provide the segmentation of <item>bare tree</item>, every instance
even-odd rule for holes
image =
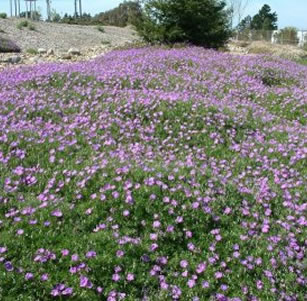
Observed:
[[[14,0],[14,7],[15,17],[17,17],[18,13],[18,9],[17,0]]]
[[[231,23],[232,27],[235,19],[238,23],[240,23],[248,5],[250,4],[251,0],[228,0],[228,5],[230,12]]]
[[[79,9],[80,17],[82,17],[82,0],[79,0]]]
[[[49,22],[51,18],[51,0],[46,0],[47,10],[47,18]]]
[[[77,18],[77,0],[74,0],[74,6],[75,10],[74,17]]]
[[[12,0],[10,0],[10,15],[12,18],[13,14],[13,5]]]

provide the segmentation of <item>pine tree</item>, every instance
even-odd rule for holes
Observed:
[[[156,42],[167,43],[186,42],[202,46],[216,48],[223,45],[229,37],[230,31],[229,20],[224,1],[216,0],[146,0],[143,16],[143,20],[137,27],[140,34],[146,41],[155,43]]]
[[[269,5],[265,4],[253,18],[251,24],[251,29],[258,30],[274,30],[278,29],[277,22],[278,18],[276,12],[272,13]]]

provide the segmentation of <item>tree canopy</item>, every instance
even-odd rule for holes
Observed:
[[[276,12],[271,12],[271,9],[269,5],[265,4],[259,11],[252,19],[251,24],[251,29],[260,30],[274,30],[278,29],[277,23],[278,19],[277,14]]]
[[[137,27],[139,32],[144,39],[149,42],[173,43],[180,42],[186,42],[202,46],[215,48],[223,45],[227,40],[230,34],[229,25],[229,20],[227,12],[225,8],[226,5],[224,1],[216,0],[145,0],[144,10],[142,20]]]

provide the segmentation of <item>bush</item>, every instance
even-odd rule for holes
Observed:
[[[107,40],[102,40],[101,43],[103,45],[111,45],[111,42]]]
[[[28,27],[29,30],[34,31],[36,30],[36,27],[32,24],[31,23]]]
[[[20,29],[20,30],[29,26],[29,22],[26,20],[22,20],[24,21],[20,21],[17,25],[17,28]]]
[[[0,53],[13,52],[20,52],[21,50],[19,46],[12,41],[8,39],[1,37],[0,38]]]
[[[277,43],[283,44],[287,44],[296,45],[299,43],[298,32],[296,28],[294,27],[287,27],[283,29],[282,29],[277,33],[276,33],[275,37],[277,41]]]
[[[26,50],[27,53],[33,55],[37,55],[38,53],[38,51],[36,49],[30,48]]]
[[[99,26],[98,25],[97,30],[103,33],[105,33],[105,29],[101,26]]]
[[[0,18],[5,19],[7,18],[7,14],[5,13],[0,13]]]
[[[184,42],[211,48],[217,48],[223,46],[230,36],[229,21],[224,2],[217,0],[162,0],[158,1],[154,0],[146,0],[144,10],[141,22],[136,24],[137,29],[140,34],[147,42],[154,43],[164,43],[171,44]]]
[[[97,15],[93,18],[96,21],[105,25],[110,25],[115,26],[124,27],[130,24],[134,25],[138,20],[141,16],[141,11],[142,11],[140,3],[137,1],[125,1],[115,8]]]

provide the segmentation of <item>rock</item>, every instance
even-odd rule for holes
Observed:
[[[79,49],[77,48],[70,48],[67,53],[69,55],[81,55],[81,53]]]
[[[20,56],[13,56],[11,57],[10,57],[5,61],[12,64],[18,64],[22,60]]]
[[[40,58],[37,56],[29,58],[29,62],[32,63],[37,63],[41,62]]]
[[[39,54],[46,54],[47,52],[47,50],[43,48],[39,48],[38,51]]]
[[[4,37],[0,37],[0,53],[18,52],[21,52],[21,48],[13,41],[5,38]]]
[[[54,55],[54,51],[51,47],[49,50],[48,48],[47,54],[48,56],[53,55]]]

